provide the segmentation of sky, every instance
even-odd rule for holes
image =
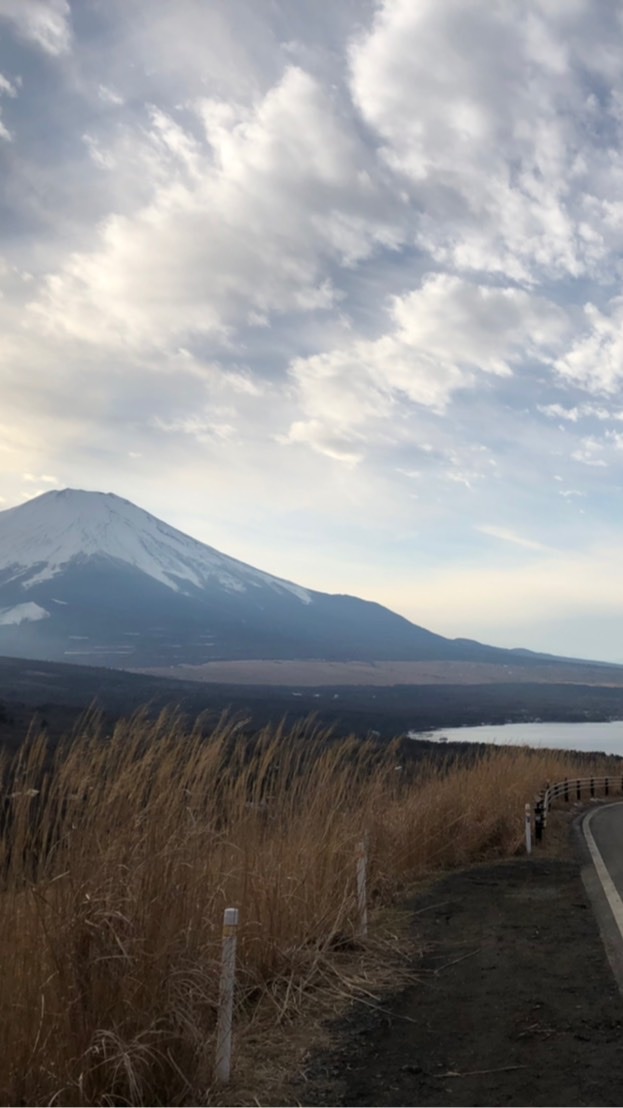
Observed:
[[[11,507],[51,488],[69,486],[117,493],[226,553],[311,588],[372,598],[441,634],[623,663],[623,5],[598,0],[204,0],[0,0],[0,508]]]

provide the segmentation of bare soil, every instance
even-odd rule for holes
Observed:
[[[580,875],[580,863],[569,850],[558,851],[555,839],[553,852],[568,856],[521,859],[480,866],[447,876],[412,901],[414,934],[424,950],[411,967],[418,980],[399,994],[362,1009],[333,1029],[339,1045],[333,1054],[315,1058],[297,1095],[305,1105],[566,1105],[621,1105],[623,1101],[623,1000],[616,985]]]

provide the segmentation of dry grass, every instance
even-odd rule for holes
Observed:
[[[91,719],[47,767],[43,742],[31,735],[17,764],[3,766],[4,830],[0,845],[0,1040],[0,1104],[217,1104],[212,1078],[220,929],[224,906],[240,907],[237,1006],[237,1064],[249,1086],[249,1060],[262,1052],[260,1028],[288,1021],[315,988],[346,996],[358,985],[340,975],[340,960],[355,936],[354,851],[364,830],[370,838],[370,895],[377,910],[398,901],[404,890],[429,872],[521,851],[523,804],[545,780],[579,773],[571,756],[509,749],[492,751],[469,768],[423,765],[415,776],[396,770],[396,748],[380,750],[356,741],[329,744],[311,723],[263,731],[253,744],[237,736],[235,724],[222,719],[208,740],[174,716],[164,715],[154,722],[141,715],[118,725],[112,737],[103,740]],[[253,1023],[258,1010],[271,1013],[268,1023]]]
[[[197,665],[185,664],[138,669],[133,672],[175,679],[211,683],[255,684],[265,686],[290,686],[296,689],[337,686],[389,687],[399,685],[423,685],[450,684],[462,685],[499,683],[566,684],[584,684],[608,687],[621,687],[623,683],[623,667],[593,663],[545,663],[531,664],[524,659],[512,665],[498,663],[437,661],[402,661],[348,662],[310,660],[219,660]]]

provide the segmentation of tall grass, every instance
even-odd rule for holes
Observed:
[[[396,747],[380,749],[357,741],[332,742],[311,723],[265,730],[251,742],[238,735],[236,725],[223,718],[208,738],[170,714],[151,721],[141,715],[117,725],[112,736],[104,739],[93,720],[48,763],[44,741],[32,735],[15,763],[2,766],[2,794],[6,796],[0,858],[0,1102],[14,1104],[210,1104],[217,994],[220,927],[224,906],[238,906],[241,918],[238,964],[238,1020],[270,993],[278,1017],[313,981],[319,962],[355,934],[354,855],[356,841],[367,831],[370,844],[370,890],[377,906],[394,902],[408,885],[427,872],[521,850],[523,804],[545,780],[579,772],[571,757],[511,749],[492,751],[466,768],[424,764],[415,774],[397,768]]]

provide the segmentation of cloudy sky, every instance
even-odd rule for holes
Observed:
[[[225,552],[311,587],[374,598],[441,633],[623,662],[623,6],[605,0],[166,0],[0,0],[0,507],[10,507],[49,488],[69,486],[117,492]]]

